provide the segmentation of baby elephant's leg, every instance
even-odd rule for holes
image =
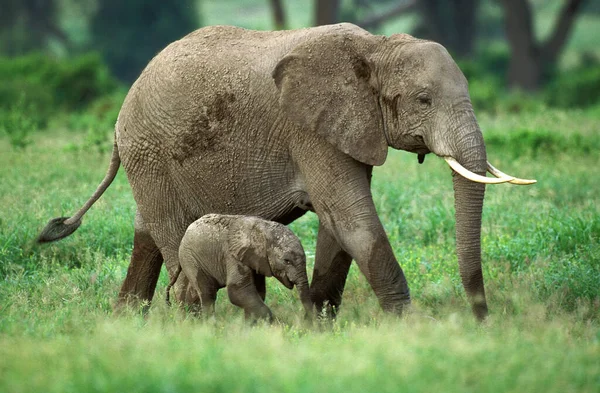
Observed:
[[[199,307],[191,308],[192,313],[198,317],[203,316],[208,316],[214,314],[214,306],[217,296],[217,292],[220,287],[213,278],[201,272],[197,272],[197,275],[191,275],[190,282],[192,288],[196,290],[200,299]]]
[[[262,300],[265,301],[266,297],[266,289],[265,276],[259,273],[255,272],[253,272],[253,279],[255,287]]]
[[[214,305],[216,301],[217,293],[217,288],[211,288],[210,290],[206,289],[200,293],[201,307],[202,311],[206,317],[214,314],[214,309],[215,311]]]
[[[266,305],[259,294],[252,280],[242,284],[231,284],[227,286],[228,295],[231,302],[235,305],[244,309],[246,320],[250,320],[263,319],[272,322],[273,318],[271,311]]]

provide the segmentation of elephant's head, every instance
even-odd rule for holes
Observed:
[[[481,265],[480,230],[485,183],[510,182],[516,184],[530,184],[535,182],[512,177],[499,171],[488,163],[483,137],[473,112],[468,90],[467,80],[444,47],[434,42],[419,40],[404,34],[387,37],[371,35],[360,29],[340,26],[337,33],[317,37],[299,44],[280,60],[273,72],[273,77],[280,93],[280,105],[287,115],[298,124],[319,134],[343,152],[368,165],[382,165],[386,159],[388,147],[416,153],[421,163],[427,153],[432,153],[445,159],[453,169],[456,213],[456,238],[461,277],[475,313],[481,319],[487,312]],[[486,170],[499,178],[485,178]]]
[[[242,225],[233,230],[231,243],[235,251],[236,258],[257,272],[268,277],[273,276],[289,289],[293,289],[295,285],[299,293],[300,299],[308,315],[312,313],[313,305],[310,299],[309,285],[306,268],[306,257],[300,241],[289,228],[279,223],[268,221],[255,217],[244,217]]]

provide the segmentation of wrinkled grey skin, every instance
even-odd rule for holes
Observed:
[[[242,214],[287,223],[312,210],[320,217],[311,295],[318,312],[333,312],[339,306],[350,263],[354,259],[372,287],[384,311],[399,312],[410,302],[409,288],[374,207],[370,186],[372,166],[385,163],[388,147],[418,153],[452,157],[472,172],[485,175],[486,153],[483,138],[472,109],[465,77],[442,45],[405,35],[375,36],[349,23],[298,30],[262,32],[219,26],[203,28],[168,46],[151,61],[128,93],[118,118],[111,166],[103,183],[81,211],[66,221],[62,217],[50,223],[39,241],[53,241],[74,231],[82,215],[110,183],[120,163],[124,166],[138,207],[131,263],[119,296],[119,305],[132,300],[151,300],[163,260],[172,277],[179,265],[177,249],[188,225],[207,213]],[[457,252],[462,280],[476,316],[482,319],[487,313],[480,253],[480,226],[485,186],[454,175]],[[198,301],[195,291],[186,291],[187,283],[182,275],[176,287],[179,300],[191,303]]]
[[[284,225],[255,217],[235,215],[208,214],[193,222],[186,231],[179,248],[179,263],[192,288],[196,290],[201,300],[201,311],[213,312],[218,289],[226,287],[230,302],[244,309],[247,320],[265,319],[271,321],[273,317],[271,311],[264,302],[266,296],[265,277],[275,277],[290,290],[296,285],[307,316],[312,316],[313,306],[310,297],[305,254],[299,239]],[[169,290],[178,278],[176,273],[167,289],[167,303],[169,298]]]

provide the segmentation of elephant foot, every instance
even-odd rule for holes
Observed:
[[[269,308],[265,306],[266,309],[261,308],[260,310],[255,310],[251,311],[249,310],[245,310],[245,318],[246,322],[253,326],[260,322],[265,322],[269,324],[273,324],[274,320],[273,314]]]
[[[488,315],[488,309],[487,304],[484,299],[484,301],[482,302],[474,302],[472,305],[472,309],[473,313],[477,319],[477,320],[481,322],[485,320]]]
[[[124,296],[119,296],[119,297],[113,307],[113,315],[120,316],[130,314],[140,314],[145,317],[146,317],[149,311],[151,305],[150,301],[146,299],[142,299],[135,295],[128,295]]]
[[[387,313],[399,316],[401,316],[405,313],[411,309],[411,301],[410,294],[406,288],[406,291],[392,297],[381,296],[379,299],[382,310]]]

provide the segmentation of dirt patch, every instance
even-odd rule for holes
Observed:
[[[181,132],[177,139],[173,151],[172,157],[181,164],[183,161],[192,156],[197,156],[210,151],[214,151],[217,149],[219,138],[222,132],[221,123],[231,115],[230,104],[236,101],[233,93],[218,93],[213,101],[208,106],[201,109],[196,117],[190,122],[188,127]]]

